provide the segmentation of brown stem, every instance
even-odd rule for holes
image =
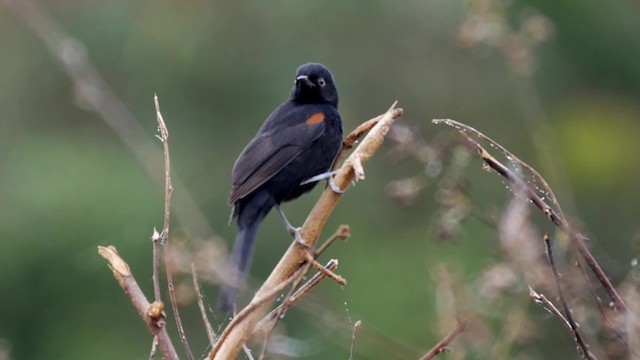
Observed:
[[[529,286],[529,295],[536,303],[540,305],[546,310],[560,320],[563,326],[572,337],[573,335],[573,331],[571,326],[567,320],[564,316],[551,301],[546,298],[544,294],[538,293]]]
[[[439,354],[447,350],[447,346],[454,340],[457,335],[464,331],[465,326],[466,322],[460,319],[457,319],[456,327],[446,336],[430,350],[422,357],[421,356],[420,360],[427,360],[435,358]]]
[[[195,266],[195,265],[192,261],[191,265],[191,269],[194,288],[196,291],[197,300],[201,315],[205,328],[208,338],[210,344],[212,347],[215,343],[215,334],[212,328],[208,319],[206,309],[204,303],[202,294],[199,283]]]
[[[263,331],[267,332],[271,330],[279,318],[291,307],[298,302],[325,279],[326,275],[322,272],[318,272],[292,294],[286,297],[282,304],[273,310],[256,325],[256,331]],[[338,265],[337,260],[330,260],[325,266],[326,270],[332,271],[336,269]]]
[[[165,358],[171,360],[177,360],[178,356],[169,336],[166,329],[165,316],[160,304],[154,302],[154,307],[149,302],[140,288],[133,275],[128,265],[125,261],[118,253],[116,248],[112,246],[105,247],[99,246],[97,251],[103,258],[107,260],[109,267],[118,283],[128,297],[140,316],[147,326],[152,336],[157,337],[158,341],[158,347]],[[161,311],[154,310],[150,311],[152,307]]]
[[[156,352],[157,352],[158,340],[157,336],[154,336],[152,340],[152,345],[149,356],[149,360],[151,360],[155,358]]]
[[[325,250],[337,240],[348,240],[351,236],[350,226],[344,224],[339,226],[338,230],[321,245],[316,249],[314,251],[314,257],[316,258],[320,256]]]
[[[170,257],[169,238],[170,214],[172,189],[170,158],[168,138],[169,140],[169,133],[160,111],[159,101],[156,94],[154,100],[157,117],[158,127],[160,134],[160,138],[163,144],[165,172],[165,186],[164,209],[164,225],[162,233],[162,242],[164,247],[165,265],[170,300],[180,339],[189,359],[193,360],[195,359],[188,343],[179,312],[176,297],[172,274]]]
[[[352,338],[349,360],[353,360],[353,357],[355,345],[356,336],[359,329],[362,323],[361,320],[357,320],[359,321],[356,321],[353,327]]]
[[[582,357],[592,360],[597,358],[592,354],[579,331],[579,327],[573,317],[571,310],[568,305],[564,296],[563,288],[561,284],[560,275],[557,269],[553,255],[548,231],[544,236],[545,249],[550,266],[552,270],[560,302],[566,317],[567,322],[571,329],[574,339],[579,347]]]
[[[265,304],[269,303],[275,296],[297,278],[302,272],[303,268],[300,267],[286,279],[280,283],[268,289],[268,291],[263,292],[260,297],[256,294],[250,303],[232,319],[223,332],[216,343],[212,351],[212,353],[217,349],[224,345],[225,341],[229,335],[229,333],[233,333],[233,330],[242,326],[244,321],[255,313],[255,311]],[[235,357],[244,344],[245,343],[241,343],[235,355],[231,358]]]
[[[161,301],[160,271],[160,251],[162,236],[158,233],[155,227],[151,238],[152,242],[152,249],[153,256],[152,263],[152,280],[153,284],[154,294],[155,301]]]
[[[306,258],[309,263],[315,268],[326,276],[330,278],[342,286],[345,286],[347,283],[345,279],[338,275],[327,269],[322,265],[314,259],[314,258],[311,254],[307,252],[306,254]],[[339,261],[337,260],[333,260],[337,263]]]
[[[479,155],[488,167],[492,169],[505,178],[514,189],[522,189],[525,195],[535,206],[539,208],[548,219],[558,227],[569,234],[578,251],[583,257],[588,265],[611,299],[615,307],[631,317],[637,325],[637,320],[593,256],[586,245],[584,237],[573,230],[561,214],[552,209],[526,182],[515,174],[484,149],[478,142],[473,140],[468,134],[468,132],[478,135],[487,140],[488,138],[474,129],[454,120],[448,119],[444,120],[434,119],[433,123],[445,123],[459,128],[461,136],[462,134],[476,150]],[[526,168],[531,168],[528,164]]]
[[[324,272],[317,272],[312,278],[291,294],[287,295],[281,305],[272,311],[256,325],[255,332],[264,332],[263,347],[259,357],[260,360],[265,358],[268,349],[268,345],[273,331],[279,319],[293,306],[313,290],[326,276]],[[331,271],[335,270],[339,263],[335,260],[330,260],[328,264],[325,266],[326,270]],[[309,270],[306,266],[301,272],[301,276]],[[297,280],[302,279],[299,276]],[[296,286],[294,282],[293,289]]]

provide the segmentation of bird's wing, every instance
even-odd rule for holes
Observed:
[[[232,204],[246,196],[270,179],[288,164],[324,132],[325,126],[324,121],[324,114],[317,112],[311,115],[303,114],[293,110],[287,117],[298,117],[304,121],[289,126],[274,128],[258,135],[246,146],[234,165],[232,173],[232,187],[228,202]],[[291,122],[286,119],[282,122]]]

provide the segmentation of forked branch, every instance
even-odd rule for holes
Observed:
[[[136,281],[128,265],[113,246],[105,247],[99,246],[98,251],[101,256],[107,260],[109,267],[118,283],[129,298],[131,302],[153,336],[157,338],[159,348],[165,359],[172,360],[177,360],[178,356],[169,336],[166,329],[165,315],[163,310],[162,303],[155,302],[151,305]]]

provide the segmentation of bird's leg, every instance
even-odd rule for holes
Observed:
[[[300,185],[303,185],[318,181],[329,178],[338,173],[338,169],[334,171],[328,171],[314,176],[301,182]]]
[[[333,176],[337,174],[339,170],[334,170],[336,171],[329,171],[319,174],[308,179],[303,181],[300,185],[304,185],[313,182],[319,181],[324,179],[328,179],[328,184],[332,191],[339,194],[345,193],[346,189],[342,189],[336,185],[334,181],[333,180]]]
[[[280,204],[276,204],[275,207],[277,211],[280,215],[288,232],[296,241],[297,242],[306,247],[310,247],[309,246],[301,236],[300,233],[301,228],[299,227],[295,227],[290,224],[283,211],[281,208]]]

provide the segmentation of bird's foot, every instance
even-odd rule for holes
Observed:
[[[300,231],[301,233],[301,228],[292,226],[288,220],[287,219],[280,205],[278,203],[275,207],[277,211],[280,215],[282,219],[287,231],[296,241],[297,242],[306,247],[310,247],[309,246],[304,240],[301,236]]]
[[[307,248],[311,247],[309,246],[301,235],[301,227],[291,227],[287,229],[290,235],[294,238],[296,242]]]
[[[329,177],[328,180],[328,185],[334,193],[341,194],[345,192],[346,191],[346,187],[345,189],[342,189],[334,182],[333,177]]]

